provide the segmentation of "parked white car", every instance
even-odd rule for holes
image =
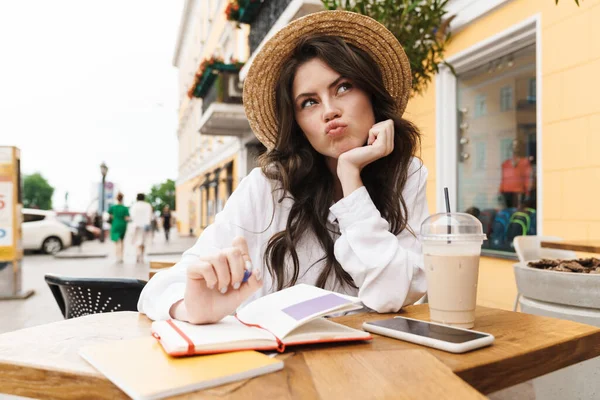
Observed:
[[[72,239],[71,229],[63,223],[58,220],[55,212],[51,211],[24,208],[22,212],[23,216],[22,230],[23,234],[23,246],[24,250],[41,250],[47,254],[55,254],[59,251],[70,246]]]

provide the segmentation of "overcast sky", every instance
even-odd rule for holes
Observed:
[[[129,203],[137,192],[147,192],[152,185],[177,176],[177,69],[171,64],[184,0],[106,0],[100,1],[78,0],[0,1],[0,145],[13,145],[21,148],[22,173],[40,172],[56,189],[53,204],[55,209],[63,209],[65,192],[69,191],[69,209],[85,210],[91,200],[92,185],[101,179],[99,164],[104,160],[109,168],[107,179],[119,185]]]

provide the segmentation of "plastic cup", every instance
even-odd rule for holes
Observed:
[[[421,230],[421,237],[423,248],[425,273],[428,287],[427,291],[431,321],[462,328],[472,328],[475,323],[475,314],[479,265],[482,244],[486,237],[482,232],[482,226],[479,220],[469,214],[463,213],[439,213],[431,216],[422,223]]]

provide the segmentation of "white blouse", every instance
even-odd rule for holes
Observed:
[[[365,306],[379,312],[395,312],[405,305],[412,304],[424,295],[426,288],[420,240],[406,229],[396,236],[389,231],[389,223],[380,215],[364,185],[331,206],[328,220],[334,227],[338,223],[340,234],[334,234],[334,255],[342,267],[352,278],[358,289],[341,284],[331,275],[327,281],[325,289],[359,297]],[[267,178],[259,168],[255,168],[240,184],[228,200],[222,212],[216,215],[215,222],[204,230],[194,246],[185,252],[177,264],[156,274],[147,284],[141,293],[138,304],[139,311],[154,320],[170,319],[169,310],[173,304],[184,298],[187,267],[197,262],[202,256],[230,246],[235,236],[242,236],[246,239],[254,268],[262,267],[263,285],[246,303],[276,290],[276,286],[266,267],[264,255],[269,239],[275,234],[285,229],[293,199],[289,196],[279,203],[280,191],[273,192],[276,183]],[[411,162],[403,194],[408,210],[408,225],[417,236],[422,222],[428,215],[426,196],[427,168],[415,157]],[[296,247],[300,269],[297,282],[315,285],[319,276],[325,265],[325,261],[319,261],[325,254],[313,233],[308,230]],[[290,259],[288,271],[292,270],[293,265]]]

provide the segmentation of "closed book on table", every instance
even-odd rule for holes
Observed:
[[[153,400],[212,387],[261,375],[283,369],[283,362],[255,351],[245,351],[203,356],[176,358],[165,353],[161,345],[151,336],[135,339],[109,342],[80,348],[80,355],[95,368],[130,397],[137,400]]]

